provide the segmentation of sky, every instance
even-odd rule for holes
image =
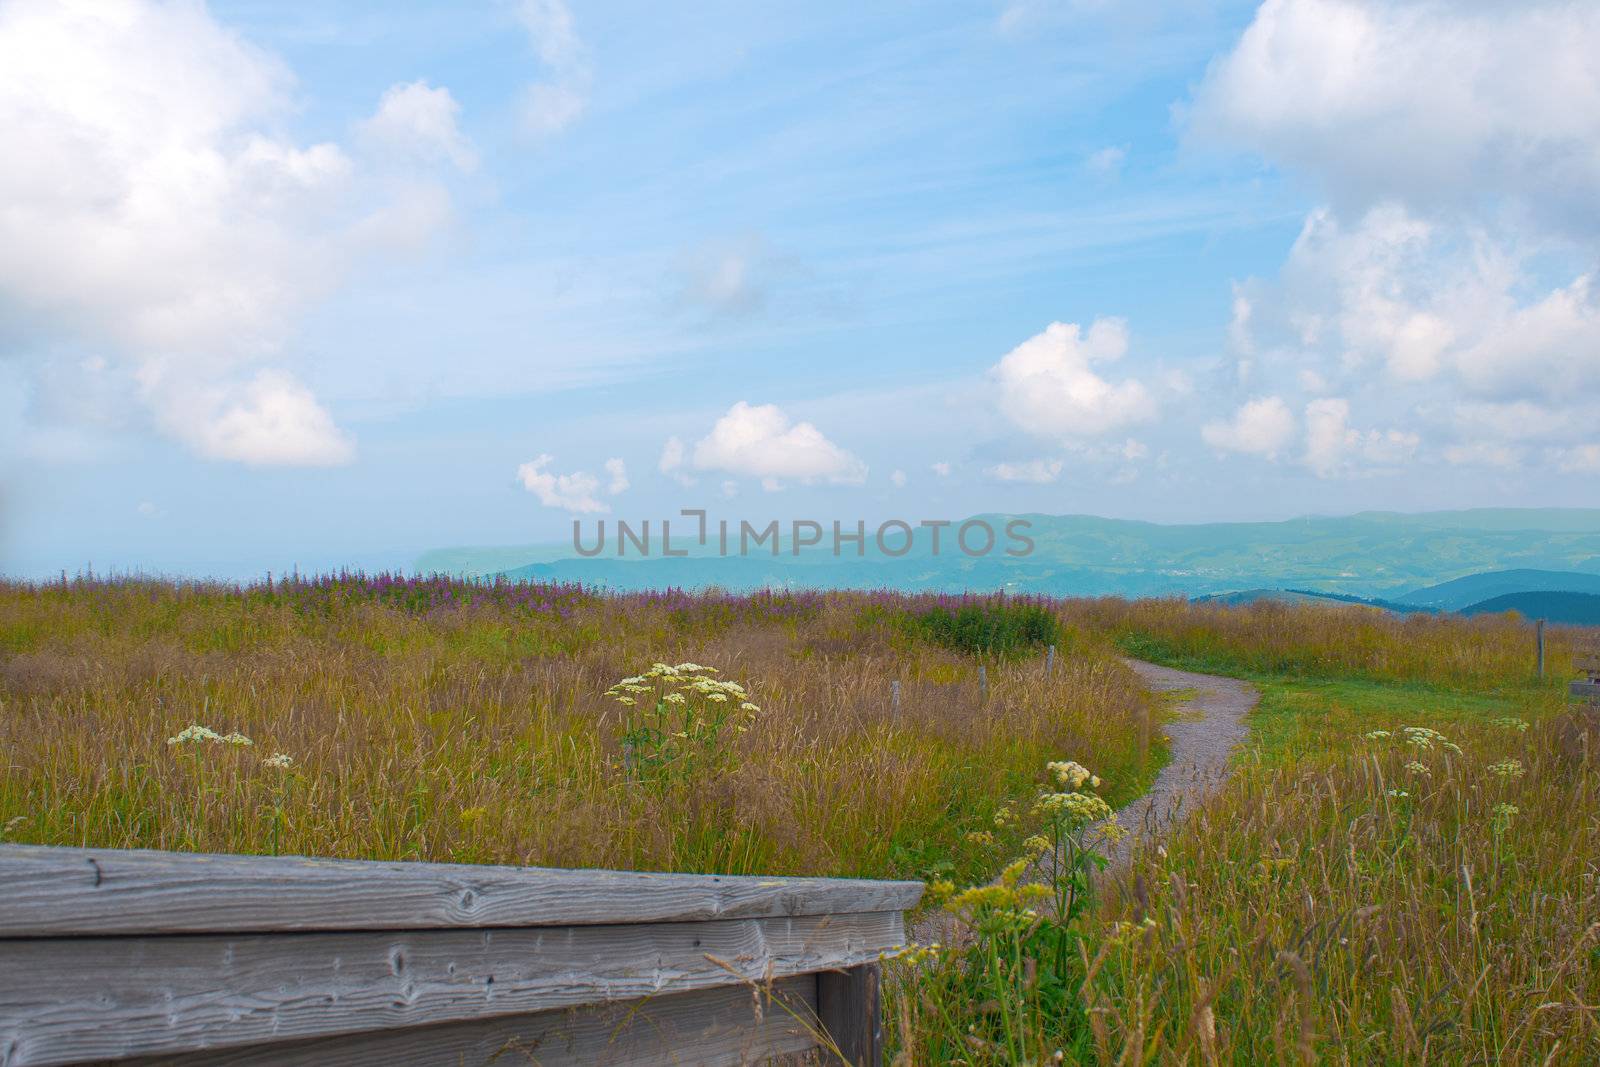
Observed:
[[[34,577],[86,569],[242,577],[289,569],[408,567],[429,547],[569,541],[574,517],[644,519],[700,507],[729,517],[878,521],[1032,511],[1188,522],[1475,506],[1600,506],[1600,63],[1600,4],[1403,0],[1002,1],[953,4],[659,4],[533,0],[413,4],[0,0],[0,465],[0,572]]]

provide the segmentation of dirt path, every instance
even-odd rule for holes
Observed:
[[[1166,834],[1183,816],[1221,786],[1227,775],[1230,758],[1249,733],[1244,719],[1260,698],[1254,686],[1235,679],[1179,670],[1133,659],[1124,660],[1146,686],[1157,693],[1190,690],[1196,695],[1177,704],[1178,717],[1166,723],[1165,732],[1171,740],[1171,758],[1145,794],[1118,810],[1118,820],[1130,832],[1116,844],[1105,847],[1112,864],[1105,874],[1114,876],[1117,869],[1124,868],[1137,844]],[[959,921],[949,914],[935,911],[924,914],[909,930],[912,942],[951,941],[961,935]],[[1042,875],[1031,871],[1027,880],[1042,880]]]
[[[1184,671],[1130,659],[1126,662],[1149,688],[1158,692],[1193,689],[1196,695],[1178,705],[1179,717],[1167,723],[1165,731],[1171,742],[1171,760],[1158,774],[1149,791],[1118,811],[1118,820],[1130,833],[1107,852],[1116,867],[1125,863],[1138,843],[1167,833],[1173,825],[1222,784],[1227,774],[1229,759],[1248,734],[1245,717],[1260,699],[1255,687],[1235,679]]]

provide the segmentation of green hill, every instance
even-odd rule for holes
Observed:
[[[1592,626],[1600,626],[1600,595],[1587,593],[1535,591],[1506,594],[1463,608],[1460,614],[1469,615],[1515,611],[1528,618],[1538,618],[1555,623]]]
[[[973,559],[951,549],[934,558],[925,537],[904,557],[886,556],[870,545],[864,557],[835,557],[828,548],[806,550],[796,557],[785,542],[779,553],[723,558],[699,548],[686,558],[617,559],[613,535],[607,558],[578,558],[568,545],[437,550],[422,557],[418,568],[468,575],[506,574],[513,577],[580,581],[624,590],[666,586],[739,590],[766,586],[878,588],[945,591],[999,588],[1056,595],[1193,596],[1266,588],[1299,590],[1310,594],[1399,599],[1399,594],[1506,568],[1582,574],[1600,586],[1600,509],[1487,509],[1410,515],[1374,512],[1342,517],[1310,516],[1285,521],[1171,525],[1079,515],[1027,515],[1036,549],[1024,559],[994,555]],[[1457,607],[1521,588],[1507,588],[1460,598]],[[1012,515],[981,515],[999,530]],[[1443,606],[1406,599],[1417,607]],[[595,526],[585,523],[586,544]]]
[[[1571,571],[1555,571],[1532,569],[1510,569],[1476,574],[1415,590],[1395,598],[1405,604],[1442,610],[1464,610],[1481,602],[1509,595],[1558,592],[1571,593],[1600,594],[1600,574]]]

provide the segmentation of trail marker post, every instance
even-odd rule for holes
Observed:
[[[1047,674],[1053,674],[1053,670],[1056,656],[1056,646],[1052,644],[1048,646],[1047,653],[1046,670]]]
[[[1539,619],[1536,623],[1536,644],[1538,677],[1542,680],[1545,675],[1545,643],[1544,639],[1545,619]]]

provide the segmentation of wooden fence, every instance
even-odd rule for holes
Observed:
[[[735,1064],[766,1061],[877,1064],[881,1058],[877,961],[903,944],[903,911],[920,900],[920,882],[732,877],[13,846],[0,846],[0,1066],[98,1063],[249,1064]]]
[[[1600,701],[1600,649],[1588,648],[1579,650],[1574,658],[1575,665],[1585,676],[1584,680],[1571,682],[1570,691],[1572,695],[1591,700]]]

